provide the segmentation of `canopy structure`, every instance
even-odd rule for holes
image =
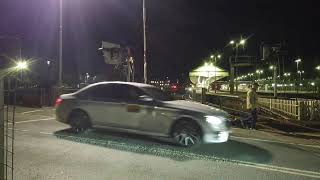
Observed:
[[[224,70],[223,69],[212,64],[206,63],[204,65],[197,68],[189,73],[189,75],[190,81],[198,87],[208,88],[211,83],[215,81],[217,81],[225,77],[229,76],[229,73]]]

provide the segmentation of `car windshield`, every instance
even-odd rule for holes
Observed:
[[[143,88],[148,95],[157,100],[164,101],[170,101],[174,100],[172,96],[166,93],[158,88],[154,87],[145,87]]]

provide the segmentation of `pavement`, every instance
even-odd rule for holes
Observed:
[[[44,108],[38,109],[17,107],[15,116],[14,167],[14,179],[21,180],[38,180],[48,179],[52,180],[117,179],[198,179],[286,179],[294,180],[309,179],[320,179],[320,145],[319,140],[293,137],[262,130],[253,131],[235,128],[228,142],[217,144],[205,144],[191,149],[174,146],[169,140],[114,132],[98,129],[90,130],[82,134],[74,134],[70,132],[69,126],[55,121],[54,108]],[[9,112],[9,120],[13,116]],[[13,128],[11,123],[8,128]]]

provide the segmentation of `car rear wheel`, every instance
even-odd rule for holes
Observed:
[[[173,137],[177,144],[184,147],[191,147],[197,145],[201,143],[201,131],[198,125],[195,123],[183,120],[183,121],[178,122],[174,127],[173,132]]]
[[[90,126],[90,121],[89,117],[85,112],[78,110],[74,111],[73,111],[70,116],[70,124],[71,128],[74,133],[79,133],[83,132],[89,128]]]

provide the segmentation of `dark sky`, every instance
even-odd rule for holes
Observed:
[[[320,30],[319,26],[320,18],[319,7],[316,1],[270,1],[258,0],[253,1],[237,0],[147,0],[148,28],[149,71],[153,77],[177,77],[202,63],[204,59],[217,50],[222,50],[231,39],[253,35],[248,41],[244,54],[259,55],[259,45],[261,41],[279,41],[284,40],[288,42],[290,58],[287,60],[288,68],[294,68],[293,58],[300,57],[305,59],[302,65],[307,69],[320,62],[319,57]],[[142,22],[142,0],[64,0],[64,14],[63,18],[64,32],[64,68],[65,73],[80,72],[100,72],[104,70],[102,55],[96,50],[100,45],[101,40],[127,45],[133,47],[135,51],[137,73],[141,78],[142,72],[142,53],[143,45]],[[1,0],[0,7],[0,35],[19,35],[23,42],[23,57],[49,58],[57,61],[58,53],[58,5],[59,0]],[[226,65],[227,59],[231,52],[230,48],[225,48],[222,63]]]

